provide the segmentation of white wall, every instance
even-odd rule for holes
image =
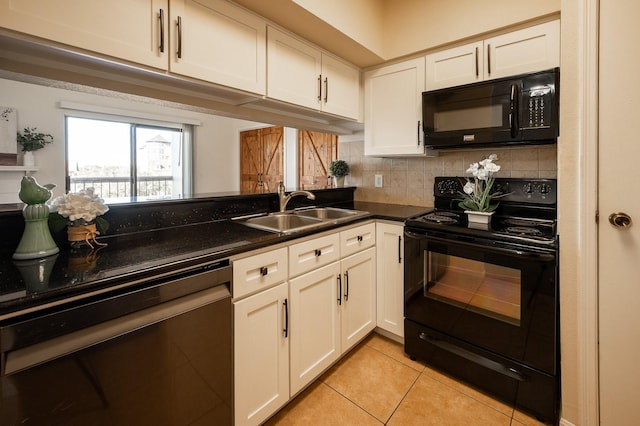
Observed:
[[[165,117],[182,118],[200,121],[201,125],[195,127],[194,144],[194,193],[235,191],[239,190],[239,150],[238,127],[247,126],[248,122],[164,106],[149,99],[132,100],[112,97],[48,87],[4,79],[0,79],[0,105],[16,108],[18,112],[18,129],[22,130],[26,127],[35,127],[43,133],[51,133],[55,142],[36,152],[38,170],[34,175],[40,184],[53,183],[58,187],[54,190],[54,196],[63,194],[65,189],[65,142],[64,115],[69,111],[58,108],[58,103],[62,101],[79,103],[157,115],[161,118]],[[14,173],[0,172],[0,203],[17,202],[18,197],[20,174]],[[15,194],[1,194],[7,191],[11,192],[11,187],[15,188]],[[7,196],[14,196],[14,200],[7,200]],[[19,165],[22,160],[19,152]]]

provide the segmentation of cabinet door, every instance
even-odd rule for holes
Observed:
[[[6,28],[87,50],[162,69],[167,69],[168,35],[168,0],[141,0],[137,1],[117,0],[106,2],[98,0],[61,0],[53,1],[31,0],[0,0],[0,26]],[[161,46],[162,37],[164,42],[163,49]]]
[[[319,50],[274,28],[268,27],[267,58],[267,97],[314,109],[320,109],[321,72],[322,56]]]
[[[369,71],[365,75],[365,155],[424,155],[423,133],[421,128],[422,96],[425,86],[425,59],[423,57]]]
[[[287,326],[288,285],[284,283],[275,287],[234,303],[234,405],[236,425],[258,425],[289,401],[289,349],[288,337],[285,333]]]
[[[338,261],[290,281],[290,382],[291,395],[293,395],[318,376],[340,356],[340,307],[338,303],[340,266]]]
[[[170,29],[172,36],[172,48],[169,67],[172,72],[263,95],[266,93],[266,23],[260,18],[224,0],[171,0],[171,14]]]
[[[404,316],[404,259],[403,224],[398,225],[378,222],[376,224],[377,274],[377,326],[403,338],[404,334],[403,320]]]
[[[426,55],[426,90],[433,90],[465,84],[483,80],[484,60],[484,51],[482,41]]]
[[[322,56],[322,104],[321,108],[325,112],[338,115],[356,120],[360,120],[360,70],[339,59],[324,53]]]
[[[556,20],[491,38],[485,40],[486,62],[485,79],[499,78],[529,72],[549,69],[560,65],[560,21]]]
[[[373,247],[342,260],[342,282],[341,339],[341,349],[343,353],[355,345],[373,330],[376,325],[376,262],[375,255],[376,249]]]

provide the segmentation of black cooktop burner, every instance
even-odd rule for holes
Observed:
[[[435,211],[425,215],[421,217],[421,221],[445,224],[457,224],[459,221],[459,215],[455,213],[451,212],[435,212]]]
[[[548,246],[556,244],[556,181],[552,179],[521,179],[517,178],[497,179],[496,184],[502,192],[509,194],[500,199],[500,203],[489,225],[469,224],[466,215],[458,206],[466,179],[458,177],[437,177],[434,186],[434,201],[435,209],[423,215],[408,219],[405,223],[408,227],[436,231],[440,234],[461,234],[481,238],[516,242],[516,243]]]

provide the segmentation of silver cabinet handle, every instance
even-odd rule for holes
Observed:
[[[325,77],[324,84],[325,82],[325,87],[324,100],[325,104],[327,103],[328,99],[328,77]]]
[[[478,56],[479,50],[477,46],[475,49],[475,61],[476,77],[479,77],[479,60]]]
[[[178,16],[177,19],[176,23],[177,27],[177,58],[181,60],[182,54],[182,25],[181,16]]]
[[[164,13],[163,9],[159,9],[158,19],[159,31],[159,51],[164,54]]]
[[[345,302],[348,301],[349,293],[349,280],[348,271],[345,271],[344,275],[345,277],[345,289],[344,298]]]
[[[322,80],[321,75],[319,75],[318,80],[318,100],[319,102],[322,101]]]

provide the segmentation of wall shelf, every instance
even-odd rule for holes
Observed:
[[[23,173],[34,172],[38,171],[38,167],[36,166],[0,166],[0,172],[19,172]]]

